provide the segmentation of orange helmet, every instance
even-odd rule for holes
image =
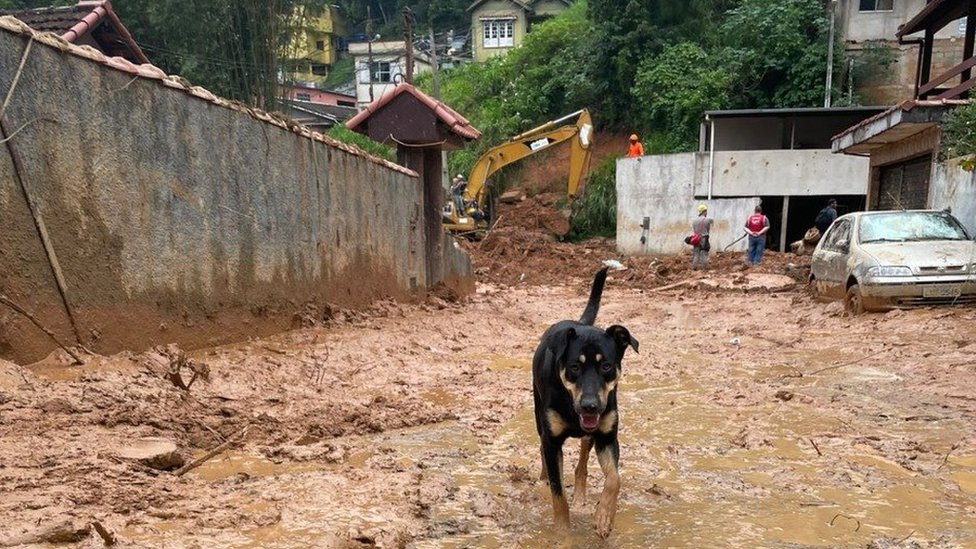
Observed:
[[[629,138],[632,141],[637,141],[638,139],[638,138],[637,134],[631,134]]]

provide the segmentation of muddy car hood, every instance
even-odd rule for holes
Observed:
[[[976,241],[937,241],[865,243],[861,245],[861,249],[882,265],[896,266],[900,265],[912,267],[952,265],[964,265],[976,262]]]

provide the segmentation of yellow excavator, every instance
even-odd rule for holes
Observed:
[[[444,206],[442,218],[445,229],[455,234],[470,236],[484,234],[488,229],[492,220],[492,206],[489,190],[489,177],[506,166],[563,142],[571,140],[570,164],[566,195],[572,200],[578,196],[591,153],[590,148],[593,142],[593,127],[590,113],[583,109],[549,122],[510,138],[507,142],[492,148],[478,159],[471,171],[465,188],[453,190],[451,200]],[[575,123],[560,125],[575,118]]]

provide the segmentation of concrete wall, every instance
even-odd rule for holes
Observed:
[[[942,209],[950,207],[954,216],[962,222],[971,236],[976,236],[976,173],[964,170],[960,166],[960,159],[955,159],[936,164],[930,187],[928,207],[934,209]]]
[[[199,90],[187,91],[178,82],[134,76],[132,66],[116,70],[58,42],[54,47],[35,42],[3,120],[8,132],[27,123],[9,142],[22,165],[20,173],[40,213],[61,268],[81,340],[98,352],[112,352],[174,341],[190,347],[222,343],[291,327],[303,315],[321,318],[325,305],[356,306],[386,296],[409,298],[438,275],[425,271],[420,182],[410,171],[272,119],[263,113],[234,107]],[[29,309],[65,340],[74,341],[73,332],[6,144],[0,150],[0,290]],[[21,361],[38,359],[53,347],[32,325],[0,306],[0,357]],[[0,90],[8,91],[27,41],[26,36],[0,28]],[[456,277],[470,276],[470,264],[451,246],[443,271]]]
[[[775,196],[798,195],[849,195],[866,193],[870,161],[866,158],[844,155],[833,155],[830,150],[799,150],[716,151],[714,156],[715,166],[713,173],[712,196]],[[706,152],[703,175],[695,187],[695,195],[708,196],[708,156]]]
[[[683,240],[692,230],[692,221],[697,217],[696,204],[703,203],[708,205],[711,217],[715,219],[711,232],[711,242],[714,250],[720,249],[741,236],[743,223],[758,202],[759,198],[745,198],[698,200],[694,198],[695,181],[701,178],[705,155],[698,153],[647,156],[636,159],[619,159],[616,165],[617,215],[616,248],[622,253],[630,255],[691,252]],[[641,224],[644,217],[650,217],[650,225],[645,244],[640,242],[642,231]],[[741,242],[729,250],[745,250],[745,244]]]
[[[883,11],[863,12],[859,10],[859,0],[841,0],[835,9],[836,19],[842,39],[850,41],[861,41],[885,39],[894,40],[898,27],[906,23],[924,8],[927,0],[894,0],[892,11]],[[936,34],[936,38],[950,38],[962,36],[957,22],[953,22]]]

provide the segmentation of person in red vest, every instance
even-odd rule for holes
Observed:
[[[745,224],[746,233],[748,234],[748,244],[746,260],[749,265],[757,265],[761,262],[765,246],[766,238],[766,234],[770,227],[768,218],[762,214],[762,209],[760,205],[756,205],[753,214],[749,216]]]
[[[644,155],[643,147],[636,134],[631,134],[629,140],[630,138],[630,142],[626,158],[638,158]]]

